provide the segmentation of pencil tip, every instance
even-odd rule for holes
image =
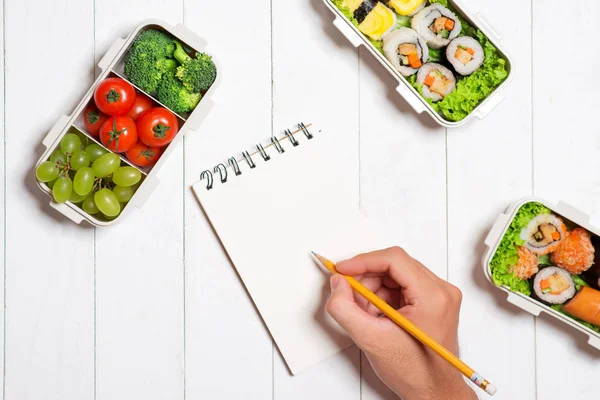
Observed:
[[[313,251],[311,251],[312,255],[316,257],[318,256],[317,253],[316,253]]]

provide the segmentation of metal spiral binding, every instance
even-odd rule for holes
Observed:
[[[214,167],[214,173],[209,170],[203,171],[200,176],[201,180],[207,179],[207,184],[206,189],[209,190],[213,189],[214,183],[214,174],[218,173],[220,178],[221,183],[226,183],[228,179],[228,169],[230,166],[236,176],[240,176],[242,172],[236,157],[232,157],[227,160],[227,165],[221,163]],[[256,145],[257,152],[252,154],[248,151],[241,152],[243,157],[251,170],[257,166],[251,156],[258,154],[266,161],[272,160],[267,150],[272,145],[280,155],[286,152],[279,138],[273,135],[270,139],[271,145],[267,145],[267,149],[260,143]],[[288,129],[283,132],[294,148],[299,146],[300,142],[296,139],[295,134],[301,132],[310,140],[314,138],[313,134],[309,131],[308,126],[301,122],[297,125],[298,130],[293,133]]]
[[[210,170],[206,170],[201,173],[200,178],[202,180],[207,179],[207,184],[206,188],[207,190],[211,190],[213,187],[213,175],[211,171]]]
[[[214,169],[214,174],[219,173],[221,179],[221,183],[223,183],[227,182],[228,172],[227,173],[227,168],[224,164],[220,163]]]

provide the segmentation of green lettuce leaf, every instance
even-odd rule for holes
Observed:
[[[542,204],[535,202],[529,202],[522,206],[517,213],[510,225],[490,263],[490,266],[494,283],[499,286],[505,286],[513,291],[522,293],[529,296],[531,292],[528,280],[521,280],[509,271],[510,269],[518,263],[518,247],[523,245],[524,241],[520,238],[520,234],[523,228],[526,227],[530,220],[536,216],[542,214],[549,214],[550,210]]]
[[[597,326],[582,320],[569,314],[562,309],[562,305],[552,305],[551,308],[573,319],[588,328],[596,332],[600,333],[600,326]]]

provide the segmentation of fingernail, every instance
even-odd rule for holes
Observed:
[[[336,274],[335,276],[334,274],[330,280],[330,285],[332,290],[336,289],[339,286],[339,282],[340,276]]]

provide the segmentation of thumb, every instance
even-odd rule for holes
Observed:
[[[330,280],[331,289],[332,293],[326,307],[327,311],[340,326],[346,331],[356,344],[360,346],[372,323],[376,318],[372,316],[358,306],[354,299],[354,294],[350,285],[344,277],[338,274],[334,274]]]

